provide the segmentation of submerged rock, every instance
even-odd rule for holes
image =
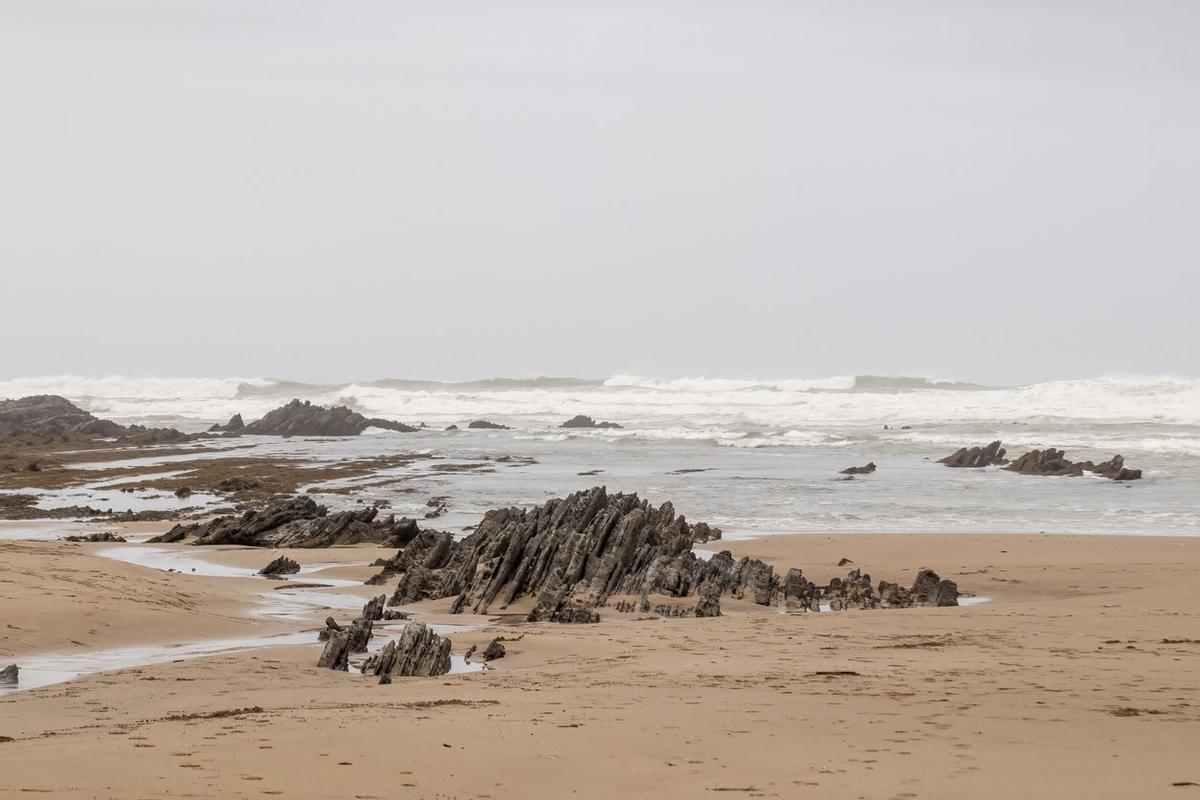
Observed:
[[[274,575],[295,574],[300,572],[300,564],[294,560],[286,556],[279,556],[260,570],[258,574],[267,576]]]
[[[839,474],[850,475],[870,474],[876,471],[876,466],[874,462],[870,462],[862,467],[852,467],[841,470]]]
[[[375,427],[402,432],[413,432],[418,429],[395,421],[373,418],[368,418],[344,406],[324,407],[295,399],[286,405],[268,412],[264,417],[243,427],[242,431],[247,434],[293,436],[358,436],[368,427]]]
[[[1118,454],[1108,461],[1085,468],[1103,477],[1118,481],[1137,480],[1142,479],[1142,470],[1125,468],[1123,457]]]
[[[598,422],[590,416],[580,414],[561,424],[559,427],[567,429],[622,429],[622,425],[612,422]]]
[[[953,454],[939,460],[940,463],[950,467],[961,468],[980,468],[995,465],[1002,465],[1008,463],[1004,456],[1006,452],[997,439],[986,446],[981,447],[961,448]]]

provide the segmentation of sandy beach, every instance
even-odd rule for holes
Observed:
[[[0,696],[1,794],[82,797],[428,797],[793,796],[813,792],[859,797],[1033,797],[1096,796],[1185,797],[1200,790],[1194,743],[1200,736],[1200,583],[1200,541],[1183,537],[928,534],[924,535],[796,534],[718,545],[780,565],[801,564],[817,579],[846,572],[839,559],[890,579],[912,577],[920,566],[933,565],[985,602],[961,607],[795,614],[732,604],[716,619],[660,619],[605,612],[600,624],[500,626],[481,616],[454,619],[479,628],[451,635],[456,653],[501,634],[510,639],[507,656],[480,673],[401,679],[390,685],[314,667],[318,645],[257,648],[90,675],[72,681]],[[92,554],[103,545],[4,542],[0,578],[5,627],[0,652],[6,661],[62,649],[242,636],[316,626],[324,611],[314,608],[310,620],[261,620],[252,616],[264,579],[164,572]],[[290,552],[306,562],[362,562],[377,557],[378,547]],[[234,566],[259,564],[270,551],[206,552],[191,555]],[[444,619],[447,602],[421,603],[417,618]],[[365,598],[373,587],[345,590]]]

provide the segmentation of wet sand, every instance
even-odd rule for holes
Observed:
[[[726,603],[723,618],[658,620],[602,611],[602,623],[588,626],[500,626],[472,617],[482,628],[453,635],[455,653],[498,634],[521,637],[487,672],[376,684],[361,677],[315,669],[318,646],[257,649],[110,672],[0,697],[0,756],[0,796],[127,797],[654,797],[761,796],[945,797],[1200,796],[1200,678],[1200,539],[1094,536],[805,534],[713,545],[804,569],[815,580],[845,573],[844,556],[879,579],[909,578],[926,565],[991,601],[971,607],[791,615]],[[83,646],[296,628],[302,622],[246,616],[267,580],[168,573],[92,555],[97,545],[0,542],[0,601],[6,612],[0,647],[6,658],[80,642]],[[377,547],[290,552],[314,562],[370,560]],[[211,556],[225,564],[262,566],[274,551],[229,551]],[[421,609],[434,619],[448,600]],[[338,567],[351,578],[361,567]]]

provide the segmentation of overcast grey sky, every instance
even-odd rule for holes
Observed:
[[[1200,2],[848,2],[309,2],[305,0],[0,0],[0,377],[41,374],[264,375],[314,380],[631,372],[658,376],[795,377],[872,372],[1017,382],[1121,372],[1200,374]]]

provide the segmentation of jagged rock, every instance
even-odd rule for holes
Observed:
[[[469,429],[503,430],[511,430],[508,426],[502,425],[485,420],[474,420],[467,425]]]
[[[387,599],[386,595],[381,594],[371,599],[363,608],[361,615],[362,618],[374,621],[379,621],[384,619],[384,608]]]
[[[693,542],[701,543],[711,541],[720,540],[722,536],[722,530],[718,527],[710,525],[704,522],[698,522],[691,525],[691,537]]]
[[[854,563],[853,561],[847,558],[843,557],[839,559],[837,566],[839,567],[848,565]]]
[[[245,428],[245,424],[240,413],[235,413],[225,425],[215,424],[208,428],[209,432],[240,432]]]
[[[398,640],[390,641],[378,652],[369,657],[363,664],[362,673],[379,676],[427,677],[447,674],[451,667],[451,640],[436,634],[422,622],[410,622],[403,630]]]
[[[347,638],[347,648],[349,653],[359,653],[367,651],[369,641],[373,634],[373,620],[364,616],[354,620],[346,632]]]
[[[598,422],[589,416],[580,414],[559,425],[560,428],[573,429],[622,429],[622,425],[612,422]]]
[[[63,537],[61,541],[74,542],[114,542],[123,543],[127,541],[125,538],[111,532],[98,532],[100,533],[70,535]]]
[[[1006,450],[1001,446],[1001,442],[997,440],[984,447],[961,448],[951,455],[939,460],[940,463],[950,467],[963,468],[980,468],[995,465],[1002,465],[1008,463],[1005,457]]]
[[[697,617],[716,617],[721,615],[720,606],[720,587],[713,581],[701,587],[698,600],[693,614]]]
[[[19,668],[16,664],[11,664],[0,670],[0,685],[15,686],[19,683]]]
[[[502,638],[498,637],[492,640],[483,651],[482,657],[485,662],[501,659],[505,657],[506,653],[506,649],[502,643]]]
[[[193,525],[186,525],[176,524],[167,532],[151,538],[147,540],[147,543],[176,543],[184,539],[200,526]]]
[[[128,437],[138,443],[152,443],[158,441],[176,441],[189,438],[186,434],[170,429],[148,429],[136,425],[127,427],[111,421],[100,419],[76,406],[65,398],[55,395],[36,395],[13,400],[0,400],[0,439],[21,436],[79,436],[87,438],[113,438]]]
[[[851,608],[873,609],[879,607],[881,603],[871,584],[870,576],[856,569],[848,574],[846,579],[834,578],[821,594],[829,602],[832,610],[845,610]]]
[[[443,515],[448,511],[447,496],[435,496],[428,499],[426,505],[430,510],[425,513],[424,519],[433,519]]]
[[[1142,470],[1125,468],[1123,456],[1118,454],[1108,461],[1085,467],[1087,469],[1106,478],[1121,481],[1142,479]]]
[[[286,556],[281,555],[266,565],[258,574],[263,575],[274,575],[295,574],[300,571],[300,564],[294,560]]]
[[[118,443],[129,445],[147,445],[171,443],[191,440],[192,436],[174,429],[166,428],[147,428],[137,425],[130,425],[125,433],[118,437]]]
[[[382,620],[388,621],[405,620],[410,619],[410,615],[408,612],[404,612],[393,609],[384,609]]]
[[[957,585],[952,581],[941,579],[935,571],[927,569],[920,570],[911,590],[911,597],[913,604],[940,606],[956,606],[958,595]]]
[[[1034,450],[1024,454],[1005,467],[1006,470],[1028,475],[1049,476],[1079,476],[1083,474],[1083,465],[1066,459],[1064,451],[1051,448],[1044,450]]]
[[[340,630],[330,630],[325,646],[317,664],[318,668],[325,668],[344,671],[348,670],[350,652],[349,648],[350,636],[349,632]]]
[[[310,402],[296,399],[286,405],[269,412],[260,419],[244,426],[243,433],[258,435],[305,436],[357,436],[369,427],[377,427],[402,432],[415,432],[417,428],[393,421],[366,417],[344,406],[325,407],[314,405]]]
[[[327,617],[325,621],[326,627],[318,633],[318,641],[327,641],[333,633],[343,631],[342,626],[337,623],[333,617]]]
[[[179,488],[174,492],[175,496],[181,498],[181,499],[189,497],[193,494],[193,490],[189,486],[184,486]]]
[[[691,550],[699,525],[689,525],[668,502],[656,508],[634,495],[610,494],[601,486],[529,509],[511,508],[490,511],[470,535],[458,542],[446,532],[420,531],[367,583],[380,584],[401,576],[389,602],[393,607],[431,599],[453,598],[451,612],[491,613],[493,606],[504,608],[521,598],[535,598],[530,621],[592,621],[610,596],[642,598],[638,607],[644,612],[651,610],[650,594],[678,598],[699,596],[701,610],[725,593],[736,599],[745,597],[765,607],[783,601],[790,607],[818,611],[823,590],[805,579],[799,570],[790,571],[782,582],[768,563],[747,557],[736,559],[726,550],[703,561]],[[855,572],[827,588],[842,606],[877,608],[880,599],[870,588],[870,579]]]
[[[839,474],[850,475],[870,474],[876,471],[876,466],[874,462],[869,462],[868,464],[858,467],[852,467],[841,470]]]
[[[194,546],[227,544],[267,547],[313,548],[364,543],[375,543],[394,547],[407,542],[410,535],[415,535],[415,523],[390,516],[382,520],[377,519],[378,509],[372,506],[332,513],[309,497],[303,496],[276,501],[262,509],[247,511],[239,517],[222,516],[203,523],[176,526],[160,541],[177,541],[188,536],[195,536]]]

